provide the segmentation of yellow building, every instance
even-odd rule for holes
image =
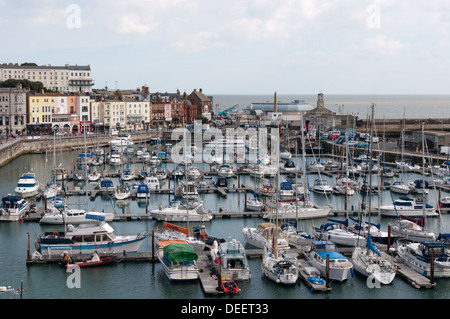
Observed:
[[[52,125],[52,114],[54,113],[55,109],[54,97],[39,93],[39,94],[32,95],[27,97],[27,104],[28,122],[27,127],[29,132],[40,133],[49,133],[51,129]]]

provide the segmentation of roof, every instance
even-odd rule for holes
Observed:
[[[281,112],[284,111],[310,111],[314,108],[311,104],[307,103],[302,100],[293,100],[295,101],[287,102],[277,102],[277,111]],[[267,111],[274,111],[274,103],[272,102],[253,102],[245,109],[256,111],[256,110]]]
[[[91,70],[91,69],[90,65],[84,65],[86,66],[80,65],[70,65],[66,64],[65,66],[54,66],[48,65],[36,66],[20,65],[0,64],[0,68],[13,69],[59,69],[64,70],[62,69],[73,70]]]

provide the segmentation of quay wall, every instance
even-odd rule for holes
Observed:
[[[384,127],[386,136],[394,136],[398,137],[401,132],[403,123],[405,122],[405,131],[421,131],[421,122],[424,121],[424,130],[450,131],[450,117],[446,118],[423,118],[405,119],[405,120],[401,118],[397,119],[374,119],[374,129],[377,133],[377,135],[381,137]],[[367,120],[363,119],[361,123],[356,130],[367,133],[370,131],[370,125],[368,125]]]

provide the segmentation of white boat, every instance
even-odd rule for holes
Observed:
[[[264,275],[271,280],[281,284],[288,285],[292,285],[296,283],[298,279],[299,275],[299,270],[295,258],[287,258],[277,251],[271,252],[265,247],[261,264],[261,270]]]
[[[394,201],[393,205],[383,205],[379,207],[381,217],[382,216],[393,217],[397,217],[401,215],[406,216],[412,217],[431,216],[435,216],[439,215],[435,212],[435,208],[431,205],[426,203],[424,211],[423,200],[415,198],[405,197],[401,197]]]
[[[314,182],[314,184],[311,189],[313,191],[316,193],[323,195],[325,195],[332,194],[333,190],[333,188],[329,185],[327,180],[321,179],[316,179]]]
[[[159,180],[164,180],[168,178],[167,173],[164,168],[159,167],[159,168],[156,169],[155,173],[155,177]]]
[[[292,156],[292,155],[288,150],[284,149],[285,150],[280,151],[279,156],[280,154],[280,159],[285,160],[290,160]]]
[[[266,164],[268,165],[263,165],[264,175],[271,177],[273,177],[277,174],[278,170],[278,167],[276,165]]]
[[[177,186],[176,191],[177,196],[181,197],[182,198],[190,200],[194,200],[198,198],[197,182],[193,181],[185,180],[180,180]]]
[[[28,172],[21,175],[15,188],[15,194],[23,198],[27,198],[36,196],[39,192],[39,188],[40,186],[35,174],[36,173],[30,172]]]
[[[400,194],[405,195],[409,194],[410,190],[409,186],[398,181],[394,181],[390,186],[390,189],[392,192]]]
[[[255,193],[254,196],[247,199],[246,203],[246,207],[247,211],[261,211],[263,207],[263,204],[260,198],[259,198]]]
[[[198,279],[199,273],[196,261],[199,257],[191,245],[185,241],[179,240],[171,240],[167,241],[163,240],[157,243],[158,248],[157,251],[157,256],[162,266],[167,277],[170,281],[193,280]]]
[[[136,198],[145,198],[150,197],[150,190],[147,184],[140,184],[135,187],[136,189]]]
[[[159,240],[182,240],[187,242],[193,247],[196,252],[201,252],[205,249],[206,245],[205,241],[196,238],[190,235],[189,229],[173,224],[167,222],[163,222],[163,228],[161,231],[158,227],[155,233],[155,237]]]
[[[188,180],[198,180],[202,175],[201,171],[196,167],[192,165],[188,165],[186,169],[185,176],[186,176]]]
[[[109,142],[110,146],[112,147],[114,146],[122,149],[123,152],[127,147],[135,145],[134,144],[134,142],[132,140],[130,135],[123,134],[123,135],[118,136],[114,139]]]
[[[357,192],[354,189],[349,186],[345,185],[346,186],[341,185],[337,185],[336,184],[335,189],[337,193],[343,195],[352,196]]]
[[[159,190],[160,188],[160,183],[159,179],[155,176],[149,176],[144,179],[144,183],[147,185],[150,190]]]
[[[404,239],[416,242],[431,241],[436,241],[436,235],[432,232],[426,231],[423,227],[423,222],[419,226],[420,221],[415,222],[411,220],[404,218],[399,220],[398,219],[397,223],[391,226],[391,233],[396,236]]]
[[[217,172],[218,175],[222,177],[228,177],[226,178],[232,177],[234,176],[234,172],[230,165],[226,164],[221,164]]]
[[[313,225],[313,235],[316,239],[321,240],[328,240],[339,246],[358,247],[364,247],[366,244],[366,240],[364,237],[349,231],[344,225],[334,222],[332,222],[323,224],[319,227]]]
[[[317,161],[310,162],[308,166],[309,170],[314,171],[320,172],[324,170],[325,168],[325,167],[319,160],[315,160]]]
[[[235,281],[243,281],[251,279],[251,273],[244,247],[240,242],[235,239],[233,239],[228,242],[219,243],[215,240],[213,243],[210,254],[214,269],[216,274],[220,274],[223,276],[228,277]]]
[[[333,242],[327,241],[313,241],[310,248],[305,251],[304,254],[305,258],[310,265],[318,269],[323,277],[326,277],[327,271],[326,272],[327,264],[327,255],[329,262],[329,270],[328,274],[330,280],[336,280],[341,282],[346,280],[350,272],[353,267],[352,263],[344,256],[336,251],[336,246]]]
[[[56,197],[58,193],[58,190],[61,189],[61,185],[60,185],[55,182],[48,184],[47,185],[43,193],[43,197],[49,199]]]
[[[62,166],[61,162],[58,167],[56,167],[52,170],[52,174],[56,180],[57,181],[66,180],[68,179],[68,175],[66,169],[62,167]]]
[[[72,224],[76,224],[91,223],[92,221],[91,217],[95,215],[99,216],[103,216],[106,222],[113,221],[115,215],[114,213],[94,212],[87,212],[86,210],[78,209],[66,208],[60,212],[58,209],[52,209],[45,213],[43,215],[39,221],[40,224],[50,224],[55,225]]]
[[[409,186],[410,190],[412,193],[427,194],[428,194],[429,185],[428,181],[420,180],[415,180],[411,182],[410,181]]]
[[[124,186],[119,186],[121,187],[117,187],[114,193],[114,195],[115,199],[120,200],[122,200],[130,198],[131,194],[131,192],[129,188]]]
[[[21,219],[23,215],[27,212],[29,208],[29,204],[27,200],[22,198],[18,196],[14,196],[9,194],[2,198],[0,206],[0,221],[17,221]]]
[[[364,276],[374,279],[376,283],[386,284],[390,284],[394,279],[396,275],[396,268],[390,261],[383,257],[382,257],[380,253],[372,243],[369,234],[367,242],[367,248],[356,247],[352,254],[352,261],[354,270]]]
[[[213,217],[205,208],[203,205],[203,202],[191,202],[187,203],[181,204],[175,206],[171,205],[165,207],[161,205],[159,208],[151,210],[150,213],[153,218],[157,220],[163,221],[176,222],[185,222],[189,220],[191,222],[202,222],[211,221]]]
[[[392,246],[398,237],[392,233],[390,234],[386,231],[381,230],[379,225],[369,224],[368,222],[364,222],[361,227],[361,223],[359,220],[349,217],[357,223],[348,226],[347,229],[353,233],[361,235],[366,237],[369,233],[373,242],[382,244],[387,245],[388,243]]]
[[[109,164],[112,165],[120,165],[121,163],[121,159],[119,154],[115,153],[114,153],[110,155]]]
[[[128,167],[124,169],[121,175],[122,180],[127,181],[129,181],[135,179],[135,173]]]
[[[66,251],[71,255],[78,254],[93,254],[93,252],[110,253],[137,252],[143,241],[147,236],[143,234],[123,235],[114,234],[114,229],[100,217],[96,216],[91,223],[80,224],[77,228],[71,224],[67,225],[66,231],[59,231],[47,232],[39,236],[35,243],[36,251],[43,256],[59,256]]]
[[[109,179],[102,179],[101,181],[100,179],[99,189],[105,191],[113,191],[115,190],[115,186],[113,181]]]
[[[99,180],[101,178],[101,174],[95,169],[89,173],[88,176],[88,180],[91,182],[95,182]]]
[[[430,241],[419,243],[407,243],[405,242],[399,245],[397,250],[397,254],[405,265],[406,265],[422,275],[427,277],[431,277],[431,258],[433,253],[434,257],[433,264],[433,274],[434,278],[446,278],[450,277],[450,255],[448,252],[446,245],[440,242]]]
[[[289,249],[289,244],[288,240],[284,237],[284,233],[280,227],[275,227],[275,224],[271,223],[261,223],[256,227],[243,227],[242,230],[244,236],[248,244],[252,245],[259,248],[264,248],[268,242],[272,242],[272,238],[274,237],[274,232],[277,231],[277,247],[280,249]]]
[[[293,188],[291,183],[287,182],[283,182],[280,184],[279,195],[282,197],[291,197],[295,195],[295,193],[294,188]]]
[[[282,220],[303,219],[308,219],[328,217],[331,209],[330,207],[320,207],[316,204],[312,202],[308,201],[307,202],[301,201],[296,202],[290,202],[280,203],[278,211],[278,218]],[[268,219],[275,218],[275,212],[269,210],[264,213],[263,218]]]
[[[260,165],[255,165],[250,168],[250,175],[256,177],[263,177],[265,173],[265,172],[264,168]]]

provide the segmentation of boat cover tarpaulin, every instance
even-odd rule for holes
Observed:
[[[87,213],[85,216],[86,219],[90,219],[94,220],[103,221],[105,220],[105,216],[103,215],[101,215],[93,213]]]
[[[164,247],[164,254],[170,262],[183,262],[197,260],[198,256],[192,246],[188,244],[183,244],[175,243]]]

